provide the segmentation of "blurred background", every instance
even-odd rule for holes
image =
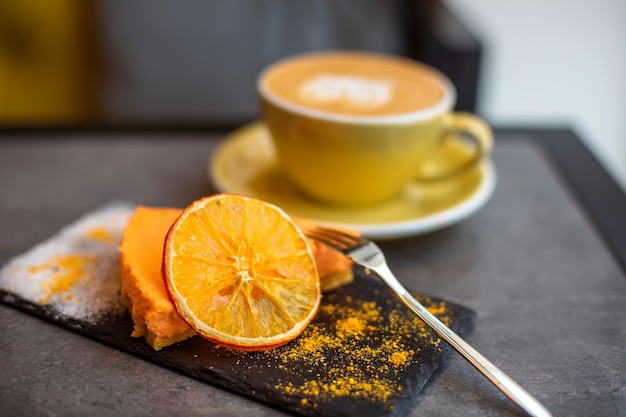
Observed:
[[[174,0],[5,0],[0,2],[0,126],[12,128],[61,126],[122,127],[209,127],[232,128],[260,117],[255,92],[255,77],[264,66],[279,58],[296,53],[324,49],[360,49],[408,56],[438,67],[450,77],[460,91],[457,109],[477,112],[495,126],[571,127],[626,190],[626,24],[626,1],[620,0],[351,0],[192,0],[181,2]]]
[[[626,191],[626,23],[626,0],[446,0],[445,2],[483,42],[485,51],[479,87],[479,111],[496,125],[569,126],[585,141],[590,149]]]

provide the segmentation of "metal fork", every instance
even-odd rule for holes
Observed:
[[[446,326],[415,299],[402,285],[393,274],[388,266],[382,250],[373,242],[361,236],[341,230],[326,228],[312,224],[302,227],[304,234],[341,252],[357,264],[374,273],[380,278],[392,293],[420,318],[441,338],[457,351],[486,377],[511,400],[532,416],[551,416],[550,412],[538,401],[497,367]]]

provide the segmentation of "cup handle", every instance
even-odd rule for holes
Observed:
[[[429,183],[449,179],[467,172],[477,166],[484,158],[490,154],[493,148],[493,133],[489,126],[480,118],[472,114],[463,112],[452,112],[445,116],[442,140],[449,140],[459,134],[473,141],[476,146],[476,150],[473,156],[468,160],[454,169],[441,174],[420,178],[420,182]]]

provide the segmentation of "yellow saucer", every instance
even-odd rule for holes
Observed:
[[[486,160],[473,172],[444,182],[431,185],[414,184],[408,187],[406,192],[392,200],[376,206],[361,208],[346,208],[323,204],[304,195],[283,175],[278,165],[270,135],[263,122],[256,122],[237,130],[223,140],[214,153],[209,163],[209,176],[218,191],[247,195],[275,204],[291,215],[305,217],[327,225],[336,225],[353,228],[373,239],[390,239],[420,234],[443,228],[458,222],[473,214],[485,204],[494,191],[496,180],[495,170],[490,160]],[[455,166],[469,157],[469,151],[462,140],[450,140],[431,160],[428,169],[434,172]]]

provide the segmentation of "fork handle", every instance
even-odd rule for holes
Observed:
[[[551,413],[537,400],[495,365],[476,350],[433,315],[406,290],[386,265],[374,270],[382,279],[391,291],[411,310],[420,318],[440,337],[458,352],[486,377],[512,401],[532,416],[550,417]]]

